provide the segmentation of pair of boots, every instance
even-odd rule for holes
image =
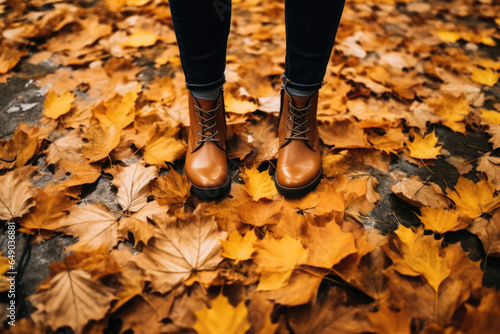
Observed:
[[[281,103],[278,127],[279,147],[276,170],[274,181],[278,190],[282,195],[290,197],[299,197],[303,196],[315,188],[321,180],[322,169],[317,120],[318,90],[311,97],[303,97],[291,96],[283,86],[281,92]],[[192,185],[191,189],[193,194],[203,200],[213,200],[223,196],[229,192],[231,185],[231,177],[228,166],[226,151],[226,125],[223,92],[221,87],[218,99],[214,100],[195,99],[189,92],[189,109],[190,127],[187,152],[185,163],[185,172],[188,180]]]

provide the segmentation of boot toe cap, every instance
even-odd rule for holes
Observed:
[[[305,187],[309,185],[315,181],[319,177],[321,173],[321,169],[310,168],[310,166],[303,168],[296,166],[282,166],[277,172],[276,180],[279,185],[284,188],[289,188],[293,189]]]
[[[187,174],[189,181],[195,186],[199,188],[215,188],[220,187],[226,184],[228,177],[228,172],[227,168],[219,167],[220,168],[208,167],[190,167],[190,173]]]

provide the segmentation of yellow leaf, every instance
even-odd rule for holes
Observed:
[[[443,30],[438,30],[437,33],[438,37],[444,42],[449,42],[453,43],[457,41],[457,40],[461,38],[460,33],[451,31]]]
[[[184,154],[187,144],[183,141],[177,140],[175,137],[178,131],[178,126],[172,127],[168,125],[160,125],[156,122],[149,134],[145,144],[144,157],[145,162],[149,164],[161,167],[167,167],[166,162],[172,162],[179,158]]]
[[[153,31],[139,30],[135,30],[129,37],[126,41],[122,43],[122,46],[127,47],[146,47],[154,45],[158,39],[158,35],[154,32]]]
[[[0,169],[9,169],[15,166],[24,166],[33,156],[39,147],[38,142],[38,135],[33,135],[24,131],[18,127],[15,131],[12,137],[8,140],[0,140],[0,164]]]
[[[222,295],[222,292],[216,299],[212,300],[211,308],[203,308],[202,310],[194,312],[196,316],[196,322],[193,327],[198,334],[218,334],[222,333],[229,334],[244,334],[250,328],[250,324],[248,320],[248,312],[244,302],[240,302],[235,308],[230,304],[227,298]]]
[[[447,196],[455,202],[457,211],[466,215],[472,218],[478,218],[482,213],[487,213],[500,206],[500,196],[493,197],[495,190],[494,186],[485,180],[475,183],[471,180],[461,177],[460,177],[454,191],[448,188],[447,189]]]
[[[455,231],[462,228],[466,226],[462,226],[462,222],[458,220],[459,215],[455,211],[439,208],[425,207],[421,207],[421,212],[422,216],[417,215],[421,221],[424,225],[425,229],[431,230],[438,233],[444,233],[450,231]]]
[[[184,203],[186,199],[190,196],[190,186],[191,186],[187,180],[186,174],[180,175],[176,172],[174,170],[170,170],[166,176],[162,176],[153,181],[152,186],[152,193],[160,204],[164,205],[180,203]]]
[[[252,197],[255,202],[262,198],[273,199],[274,196],[277,195],[277,190],[274,183],[271,178],[268,172],[259,172],[256,166],[250,169],[246,169],[242,176],[244,183],[243,187],[248,194]]]
[[[71,110],[73,102],[75,98],[74,94],[68,91],[65,92],[59,96],[55,92],[51,91],[47,96],[44,105],[44,109],[43,114],[49,118],[56,119],[62,115],[66,114]]]
[[[405,262],[415,271],[424,276],[435,291],[438,291],[439,286],[444,279],[450,275],[450,269],[446,259],[440,251],[439,244],[432,236],[423,236],[423,228],[418,229],[416,233],[413,233],[411,228],[407,228],[400,224],[398,228],[395,232],[398,237],[404,245],[403,249],[401,251]]]
[[[500,113],[494,110],[482,109],[483,108],[480,109],[481,113],[481,117],[482,121],[486,122],[491,124],[500,125]]]
[[[308,252],[302,245],[300,241],[287,235],[280,239],[276,239],[268,233],[266,236],[259,244],[255,261],[258,265],[257,271],[261,273],[260,281],[257,290],[273,290],[286,286],[291,275],[296,266],[303,264],[307,261],[308,256]]]
[[[469,104],[464,94],[457,97],[450,95],[445,95],[440,99],[435,99],[430,102],[431,107],[435,110],[436,114],[443,118],[442,124],[457,132],[465,133],[465,125],[463,121],[470,111]]]
[[[491,87],[495,85],[498,81],[500,77],[500,73],[490,68],[481,69],[481,68],[476,67],[472,70],[471,79],[474,81],[483,85],[486,85]]]
[[[135,103],[141,90],[139,86],[128,92],[123,96],[117,95],[113,98],[107,101],[100,106],[94,109],[93,113],[103,127],[113,125],[120,129],[122,129],[133,122],[135,117]]]
[[[422,159],[437,159],[437,155],[439,155],[440,150],[443,145],[435,147],[437,143],[438,139],[433,130],[433,132],[422,137],[417,133],[413,142],[407,142],[408,149],[410,150],[410,156],[415,158]]]
[[[228,240],[220,240],[223,248],[221,255],[227,258],[235,260],[235,265],[240,261],[248,260],[256,249],[255,244],[257,238],[253,230],[247,232],[245,236],[241,236],[239,232],[235,228],[229,235]]]

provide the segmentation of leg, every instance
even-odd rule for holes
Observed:
[[[225,81],[224,74],[228,34],[230,29],[231,11],[231,0],[169,0],[174,28],[180,52],[181,63],[186,79],[186,86],[189,91],[188,104],[190,126],[185,163],[185,173],[188,180],[191,184],[191,192],[202,200],[212,200],[223,196],[230,190],[231,180],[228,169],[226,149],[226,127],[224,103],[222,86]]]
[[[279,139],[278,159],[274,178],[277,189],[283,196],[296,197],[303,196],[314,189],[321,182],[322,166],[317,120],[318,91],[322,85],[324,76],[334,43],[344,4],[344,0],[285,0],[285,12],[287,47],[285,65],[285,72],[282,78],[283,82],[281,93],[281,106],[278,135]]]
[[[345,0],[312,0],[308,1],[298,0],[285,0],[286,44],[287,42],[285,65],[284,82],[287,88],[315,91],[321,87],[326,69],[331,53],[344,6]]]
[[[170,0],[169,3],[175,32],[179,48],[182,66],[186,79],[186,85],[189,90],[201,91],[212,90],[221,86],[225,81],[224,77],[227,43],[231,18],[231,0]]]

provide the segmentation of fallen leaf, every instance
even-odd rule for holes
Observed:
[[[35,206],[36,202],[33,198],[35,194],[34,189],[24,178],[24,176],[21,171],[15,170],[0,176],[0,183],[3,187],[0,187],[0,220],[10,221],[14,218],[22,217],[24,214],[28,213],[31,207]]]
[[[259,172],[255,166],[250,169],[245,169],[244,173],[240,174],[244,182],[243,189],[245,189],[255,202],[260,199],[265,198],[272,200],[277,193],[277,190],[273,181],[269,173],[265,172]]]
[[[50,91],[47,96],[44,103],[44,109],[43,114],[47,117],[54,119],[56,119],[70,111],[73,105],[73,102],[75,98],[74,94],[68,91],[64,92],[63,94],[59,95],[53,91]]]
[[[200,206],[191,214],[186,214],[184,219],[169,217],[165,215],[152,217],[158,227],[155,231],[155,235],[141,253],[133,260],[144,272],[154,291],[165,293],[175,286],[187,280],[194,272],[214,270],[222,259],[220,252],[222,248],[219,239],[225,239],[227,234],[218,230],[218,226],[213,217],[202,216]]]
[[[475,184],[473,181],[463,177],[460,177],[454,191],[448,188],[446,192],[448,197],[455,202],[457,212],[465,214],[471,218],[478,218],[482,213],[487,213],[500,206],[500,196],[494,197],[494,193],[495,191],[494,186],[484,179]]]
[[[118,146],[120,139],[120,132],[121,130],[112,125],[104,128],[97,124],[94,124],[91,128],[87,130],[84,136],[89,142],[82,145],[82,152],[85,156],[91,162],[95,162],[99,161],[108,157],[111,151]]]
[[[407,146],[410,152],[410,156],[419,159],[437,159],[437,155],[439,155],[442,146],[436,146],[438,139],[435,135],[434,130],[433,132],[422,137],[418,134],[416,134],[414,140],[411,142],[407,142]]]
[[[255,245],[257,241],[257,238],[253,230],[249,231],[243,236],[235,229],[229,235],[227,240],[221,240],[223,250],[221,254],[224,257],[235,260],[235,265],[240,261],[244,261],[250,259],[252,255],[256,249]]]
[[[195,312],[197,321],[193,327],[199,334],[216,334],[220,333],[243,334],[250,328],[250,324],[248,320],[248,311],[244,303],[242,302],[235,306],[231,305],[226,297],[224,297],[221,292],[218,297],[211,301],[211,308],[203,308],[202,310]]]

